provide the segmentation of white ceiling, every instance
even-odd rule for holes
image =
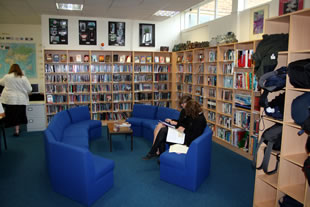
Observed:
[[[0,24],[41,24],[41,19],[40,15],[45,14],[50,15],[78,16],[126,19],[151,21],[162,21],[168,17],[157,17],[152,14],[159,10],[166,10],[183,11],[203,1],[204,0],[0,0]],[[80,3],[84,4],[83,12],[61,11],[56,9],[56,2],[63,3]]]

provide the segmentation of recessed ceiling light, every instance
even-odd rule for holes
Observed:
[[[61,3],[56,3],[56,5],[57,9],[62,10],[82,11],[83,9],[83,4],[77,4]]]
[[[178,11],[170,11],[164,10],[160,10],[158,11],[153,15],[158,16],[166,16],[170,17],[174,16],[180,12]]]

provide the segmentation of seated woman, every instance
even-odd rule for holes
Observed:
[[[179,131],[185,133],[185,145],[189,146],[193,140],[200,136],[203,132],[206,126],[206,120],[203,113],[202,109],[199,103],[193,100],[187,102],[185,108],[184,107],[185,114],[187,118],[187,123],[185,127],[181,126],[178,126],[177,129]],[[158,149],[160,154],[164,152],[165,150],[166,139],[168,131],[168,127],[163,127],[159,132],[153,145],[151,149],[148,154],[142,159],[147,160],[157,156],[156,153]],[[172,143],[167,143],[170,144]]]
[[[187,117],[184,110],[185,107],[187,102],[191,100],[191,96],[187,95],[183,95],[179,101],[179,104],[182,110],[181,109],[180,115],[178,120],[173,120],[168,118],[164,121],[167,122],[169,124],[173,125],[177,128],[181,126],[185,128],[186,125],[188,121],[187,122]],[[161,123],[158,123],[155,129],[154,128],[154,132],[153,145],[154,145],[156,138],[159,132],[162,128],[166,128],[168,127]],[[158,155],[159,155],[159,150],[155,153]],[[165,129],[164,129],[162,130],[167,130]]]

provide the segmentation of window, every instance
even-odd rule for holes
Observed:
[[[205,4],[200,7],[199,8],[199,24],[213,20],[214,20],[215,14],[215,2],[214,0],[210,2]]]
[[[216,18],[219,18],[225,16],[230,15],[232,11],[232,0],[217,0],[217,9]]]
[[[184,16],[185,24],[185,29],[200,24],[210,21],[214,20],[214,19],[218,18],[231,14],[232,10],[232,0],[207,0],[203,3],[198,5],[192,8],[186,12]]]
[[[187,28],[197,25],[197,19],[198,9],[196,8],[197,9],[192,9],[185,14],[185,27]]]
[[[245,4],[244,9],[246,9],[251,8],[259,5],[262,4],[272,1],[270,0],[244,0],[244,6]]]

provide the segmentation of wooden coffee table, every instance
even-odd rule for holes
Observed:
[[[131,151],[133,151],[133,132],[131,128],[129,127],[120,127],[119,130],[115,131],[114,130],[114,124],[118,124],[116,123],[109,123],[107,124],[108,130],[107,129],[108,134],[108,138],[110,142],[110,152],[112,152],[112,135],[123,135],[127,136],[130,135],[131,137]]]

